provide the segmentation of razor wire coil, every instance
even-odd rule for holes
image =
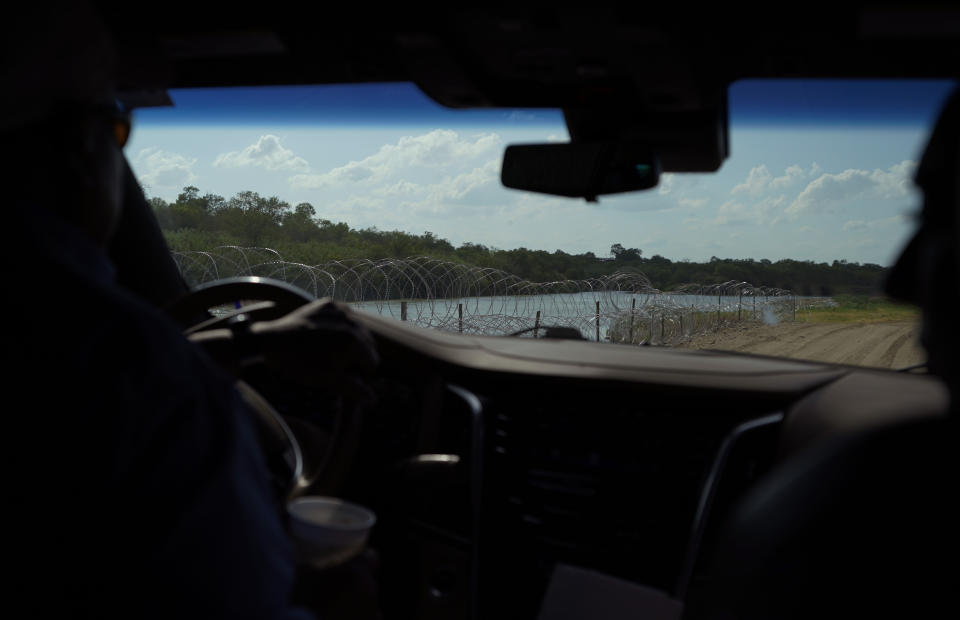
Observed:
[[[707,285],[688,284],[671,291],[659,291],[641,272],[623,271],[588,279],[534,283],[501,270],[422,256],[405,258],[336,260],[313,266],[284,260],[275,249],[226,246],[207,251],[173,252],[174,261],[190,287],[224,278],[249,275],[274,278],[298,286],[317,298],[329,297],[358,309],[405,320],[421,327],[484,335],[504,335],[522,332],[524,337],[537,337],[539,328],[559,326],[576,328],[586,339],[638,344],[666,344],[681,341],[695,334],[737,321],[776,322],[790,319],[800,305],[823,303],[817,300],[800,300],[789,290],[735,281]]]

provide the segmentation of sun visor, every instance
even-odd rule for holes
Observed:
[[[166,89],[145,89],[125,90],[117,92],[116,100],[129,110],[140,108],[159,107],[173,107],[174,103]]]

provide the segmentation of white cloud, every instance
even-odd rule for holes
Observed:
[[[260,137],[257,142],[244,148],[243,150],[218,154],[213,164],[216,167],[238,168],[243,167],[262,167],[268,170],[280,170],[308,172],[309,168],[308,162],[301,157],[295,155],[293,151],[281,145],[280,139],[277,135],[267,134]]]
[[[804,170],[800,166],[795,164],[787,168],[784,175],[770,180],[769,187],[773,190],[781,190],[793,185],[796,182],[805,176]],[[810,171],[814,171],[813,167]]]
[[[756,215],[759,222],[764,224],[776,219],[775,214],[781,210],[787,199],[783,194],[778,196],[769,196],[761,200],[754,205]]]
[[[485,164],[470,171],[445,180],[433,186],[439,199],[463,200],[467,195],[485,186],[488,186],[499,177],[500,161],[496,159],[490,161]]]
[[[371,194],[381,196],[397,196],[412,195],[420,193],[424,190],[424,186],[404,180],[400,180],[393,184],[382,186],[371,190]]]
[[[515,193],[504,195],[498,181],[501,161],[498,157],[462,173],[448,175],[434,183],[416,183],[403,180],[372,187],[330,204],[330,209],[339,213],[349,213],[351,218],[372,219],[375,213],[386,219],[382,221],[396,227],[405,228],[410,219],[419,216],[429,216],[434,217],[452,215],[461,216],[466,212],[506,207],[514,216],[519,201],[525,194]]]
[[[866,222],[862,220],[852,220],[846,222],[842,227],[843,231],[859,230],[867,228],[868,226]]]
[[[897,226],[901,226],[909,221],[910,218],[904,214],[900,214],[894,216],[870,221],[858,220],[847,221],[842,227],[843,232],[887,227],[892,225]]]
[[[192,168],[198,161],[193,158],[189,158],[179,154],[162,150],[156,147],[151,147],[140,150],[133,162],[136,169],[140,174],[137,178],[143,186],[153,189],[178,189],[194,183],[199,177],[193,172]]]
[[[701,208],[706,205],[708,199],[702,198],[697,199],[687,198],[683,198],[678,200],[678,204],[679,206],[695,210]]]
[[[376,153],[358,161],[353,161],[322,174],[301,174],[290,177],[289,182],[293,187],[311,189],[359,183],[370,183],[389,180],[402,171],[418,168],[431,168],[438,169],[467,166],[481,157],[487,156],[501,145],[501,138],[495,134],[482,134],[465,139],[452,130],[438,129],[422,135],[402,137],[397,143],[384,145]]]
[[[405,221],[402,215],[395,209],[387,208],[387,201],[382,197],[367,194],[360,196],[351,196],[341,199],[332,201],[323,205],[321,217],[335,221],[348,221],[351,227],[364,228],[374,226],[382,230],[403,229]]]
[[[467,172],[447,177],[436,183],[425,185],[419,185],[414,188],[404,187],[405,194],[414,194],[410,199],[400,203],[400,207],[420,213],[424,212],[436,215],[451,212],[462,214],[464,206],[487,206],[502,205],[505,199],[497,182],[499,177],[500,159],[494,159]],[[515,201],[510,201],[512,209]]]
[[[745,182],[737,185],[731,190],[731,194],[746,193],[752,195],[758,195],[766,189],[767,183],[771,180],[771,175],[766,166],[762,164],[751,169]]]
[[[753,214],[747,206],[741,203],[734,201],[727,201],[718,208],[716,217],[714,223],[720,225],[729,225],[742,224],[753,218]]]
[[[914,218],[910,215],[906,213],[901,213],[894,216],[875,221],[875,225],[882,226],[890,225],[899,226],[913,222]]]
[[[820,168],[815,162],[807,173],[798,163],[787,167],[783,175],[774,178],[767,167],[762,164],[751,169],[745,182],[737,185],[731,190],[731,194],[738,194],[745,193],[756,197],[766,191],[782,191],[792,186],[804,178],[822,173]]]
[[[514,110],[508,113],[504,113],[504,118],[510,121],[530,121],[535,120],[539,117],[534,113],[521,110]]]
[[[675,173],[665,173],[660,176],[658,193],[661,195],[669,194],[673,188],[675,180]]]
[[[890,167],[886,170],[876,169],[872,171],[857,169],[849,169],[837,174],[824,173],[809,183],[785,211],[792,219],[804,213],[818,213],[830,211],[835,204],[845,201],[863,198],[889,199],[908,195],[912,186],[911,178],[916,166],[916,162],[905,160]]]
[[[718,225],[736,225],[750,223],[765,224],[771,221],[772,217],[783,205],[786,201],[786,196],[770,196],[749,204],[736,200],[731,200],[724,203],[717,209],[717,215],[713,222]]]

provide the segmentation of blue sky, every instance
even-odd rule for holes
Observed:
[[[664,174],[659,187],[645,192],[605,197],[595,204],[504,189],[498,181],[502,149],[509,143],[567,140],[561,113],[555,110],[449,110],[435,105],[410,84],[171,92],[176,107],[138,111],[127,155],[147,194],[171,200],[187,184],[228,197],[244,189],[277,196],[293,204],[310,201],[320,217],[362,228],[432,232],[457,244],[473,242],[506,249],[517,247],[606,255],[614,242],[673,259],[707,260],[711,257],[823,260],[841,259],[889,264],[912,230],[912,216],[920,202],[910,180],[936,114],[952,85],[942,81],[790,81],[739,82],[730,89],[731,155],[717,174]]]

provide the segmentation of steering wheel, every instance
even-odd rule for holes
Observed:
[[[264,397],[240,377],[237,383],[238,392],[252,413],[267,463],[279,494],[288,500],[305,493],[333,494],[349,468],[358,445],[360,428],[359,409],[346,414],[342,407],[337,413],[332,437],[311,423],[299,418],[282,416]],[[182,326],[187,334],[224,327],[241,316],[248,321],[271,320],[283,316],[306,303],[313,302],[314,298],[301,289],[282,281],[254,276],[246,276],[204,283],[165,308],[169,316]],[[209,309],[252,300],[259,301],[216,316],[212,316]]]
[[[243,276],[224,279],[202,284],[194,288],[191,292],[168,305],[166,309],[167,314],[185,329],[192,332],[218,327],[237,314],[246,314],[249,320],[269,320],[280,317],[297,308],[315,299],[297,286],[278,280],[255,276]],[[240,308],[235,312],[216,317],[208,313],[211,308],[239,302],[246,300],[262,300],[271,305],[257,304],[246,309]]]

